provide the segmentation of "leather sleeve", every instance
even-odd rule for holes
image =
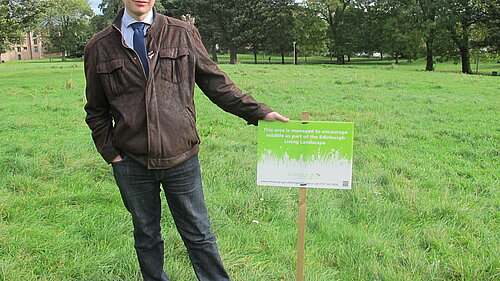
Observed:
[[[198,30],[192,25],[193,46],[195,53],[195,62],[196,66],[195,73],[195,79],[197,84],[207,97],[218,106],[224,110],[245,119],[249,124],[258,125],[258,120],[262,120],[268,113],[274,111],[265,104],[257,102],[251,95],[243,94],[241,90],[237,88],[231,79],[223,72],[216,65],[210,58],[203,44]]]
[[[115,157],[119,155],[119,151],[112,145],[113,127],[112,118],[110,110],[110,105],[102,88],[96,69],[96,61],[97,51],[95,45],[87,45],[85,49],[84,66],[86,81],[86,98],[87,102],[84,108],[87,114],[85,120],[92,132],[92,137],[98,151],[102,156],[109,164]]]

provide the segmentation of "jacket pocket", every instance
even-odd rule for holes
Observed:
[[[189,71],[188,60],[189,53],[189,49],[185,47],[167,47],[159,50],[159,61],[162,79],[166,80],[173,83],[181,83],[185,81],[188,76]]]
[[[187,106],[186,107],[186,114],[190,124],[193,134],[194,138],[196,141],[196,143],[200,143],[200,140],[197,132],[196,125],[196,119],[195,114],[193,110]]]
[[[103,87],[108,95],[118,96],[123,92],[125,79],[124,78],[124,59],[116,59],[97,64],[96,69],[101,81]]]

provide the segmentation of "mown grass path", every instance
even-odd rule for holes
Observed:
[[[429,73],[405,67],[376,66],[292,65],[221,65],[243,90],[292,119],[300,119],[302,110],[311,112],[311,120],[355,121],[354,185],[352,191],[313,190],[309,191],[306,243],[306,280],[498,280],[500,271],[499,184],[499,78],[448,73]],[[96,152],[84,120],[84,79],[81,62],[45,63],[8,63],[0,65],[0,280],[141,280],[133,247],[132,226],[113,180],[111,169]],[[200,92],[196,92],[198,128],[202,140],[201,157],[206,200],[223,259],[234,280],[294,280],[298,189],[256,187],[256,128],[218,109]],[[162,223],[166,250],[166,269],[173,280],[195,280],[182,244],[166,208]]]

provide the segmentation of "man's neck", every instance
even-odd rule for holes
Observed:
[[[148,13],[140,15],[137,15],[130,13],[129,12],[126,8],[125,10],[125,14],[126,13],[131,17],[137,21],[144,21],[144,19],[146,19],[150,14],[151,12],[152,14],[152,10],[151,9]]]

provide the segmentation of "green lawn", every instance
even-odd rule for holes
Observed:
[[[316,65],[242,64],[221,66],[243,90],[292,119],[300,119],[302,110],[311,112],[311,120],[355,121],[354,169],[353,190],[312,190],[308,191],[305,280],[496,280],[500,279],[499,145],[500,141],[499,110],[500,77],[466,75],[448,71],[460,71],[460,65],[438,64],[436,68],[445,72],[424,72],[421,61],[394,67],[390,64]],[[141,280],[133,247],[132,225],[113,180],[111,169],[96,152],[84,120],[84,80],[81,62],[19,62],[0,64],[0,280]],[[200,155],[207,203],[223,260],[233,280],[294,280],[295,267],[298,189],[255,186],[257,141],[255,128],[215,107],[201,92],[196,92],[198,127],[202,142]],[[166,271],[174,281],[196,280],[183,246],[166,207],[162,223],[166,250]]]
[[[394,65],[395,61],[389,58],[384,58],[384,60],[380,60],[379,58],[352,58],[348,64],[346,59],[346,64],[342,67],[347,67],[351,66],[362,67],[386,69],[387,67],[394,68],[403,68],[409,70],[417,70],[421,71],[425,70],[426,63],[425,58],[418,59],[410,63],[405,59],[400,59],[398,65]],[[471,58],[471,66],[473,73],[483,75],[491,75],[494,70],[500,75],[500,64],[496,61],[484,59],[481,60],[477,68],[475,62],[474,58]],[[330,58],[321,56],[314,56],[312,57],[298,57],[298,64],[302,65],[307,64],[336,64],[336,59],[331,60]],[[437,62],[434,65],[436,72],[461,72],[461,61],[455,62],[447,62],[443,63]],[[270,64],[281,64],[282,61],[280,56],[259,54],[257,61],[258,64],[269,64],[269,57],[271,57]],[[251,54],[239,54],[238,57],[239,61],[244,64],[254,64],[254,56]],[[218,56],[221,63],[229,63],[229,54]],[[285,57],[285,64],[293,64],[293,57]],[[438,56],[434,59],[437,60]]]

